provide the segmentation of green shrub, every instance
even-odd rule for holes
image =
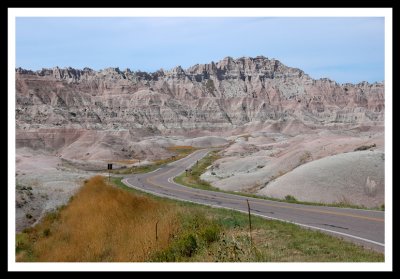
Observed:
[[[298,200],[294,197],[295,196],[290,195],[286,195],[285,198],[285,200],[289,202],[294,202]]]
[[[195,252],[197,248],[197,243],[196,239],[194,235],[190,233],[191,234],[189,234],[185,236],[177,242],[177,248],[181,256],[191,257]]]
[[[50,234],[50,230],[51,229],[47,228],[43,231],[43,236],[46,237],[48,237]]]
[[[27,248],[29,243],[28,236],[26,233],[20,233],[16,235],[16,251],[19,251]]]
[[[209,244],[213,242],[218,240],[219,238],[220,232],[220,228],[215,224],[211,224],[213,225],[210,225],[201,230],[199,234],[199,237],[204,240],[206,244]]]

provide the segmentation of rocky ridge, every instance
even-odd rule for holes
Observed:
[[[294,121],[312,126],[357,125],[363,123],[380,122],[384,121],[384,83],[339,84],[329,79],[313,79],[301,70],[285,66],[277,60],[259,56],[254,58],[245,57],[237,59],[228,57],[216,63],[198,64],[184,70],[179,66],[167,71],[161,70],[151,73],[110,68],[97,71],[87,68],[81,70],[70,68],[43,69],[36,72],[19,68],[16,69],[16,129],[47,128],[64,127],[86,129],[111,129],[146,130],[150,133],[163,133],[173,130],[204,130],[217,131],[233,129],[248,123],[274,121]]]

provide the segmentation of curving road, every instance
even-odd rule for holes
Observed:
[[[237,210],[248,213],[246,200],[248,200],[251,208],[251,213],[265,218],[291,222],[310,229],[315,229],[350,240],[351,241],[373,249],[380,252],[384,252],[384,212],[378,211],[304,205],[272,201],[235,195],[221,192],[209,191],[187,187],[174,182],[173,178],[183,172],[190,167],[207,154],[211,150],[199,150],[180,160],[169,164],[150,173],[127,176],[122,180],[127,186],[141,190],[159,196],[213,206]]]

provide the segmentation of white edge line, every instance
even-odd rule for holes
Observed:
[[[252,213],[252,215],[254,215],[267,219],[277,220],[280,221],[293,224],[312,229],[329,232],[335,234],[341,235],[360,240],[370,243],[378,245],[383,247],[386,246],[382,243],[352,235],[340,232],[334,231],[313,226],[307,225],[286,220],[268,216],[266,216],[256,213]],[[204,205],[216,208],[222,208],[230,210],[233,210],[244,213],[248,213],[247,212],[242,210],[215,205],[205,204],[198,202],[193,201],[175,197],[166,195],[159,193],[154,192],[135,186],[131,184],[126,180],[129,178],[125,178],[121,181],[124,183],[131,186],[131,187],[144,192],[158,196],[165,197],[171,199],[197,204]]]

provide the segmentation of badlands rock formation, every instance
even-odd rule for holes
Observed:
[[[314,80],[301,70],[285,66],[277,60],[260,56],[253,58],[244,57],[237,59],[228,57],[216,63],[196,65],[184,70],[179,66],[169,71],[160,70],[153,73],[133,72],[128,69],[122,71],[117,68],[108,68],[97,72],[88,68],[81,70],[69,68],[61,69],[57,67],[34,72],[20,68],[16,69],[16,115],[17,147],[44,148],[48,150],[61,151],[72,143],[92,150],[94,146],[110,151],[93,156],[98,159],[105,159],[111,157],[127,157],[136,151],[130,147],[139,137],[157,135],[183,135],[192,137],[214,134],[221,135],[234,131],[239,132],[248,129],[252,130],[267,126],[273,131],[294,134],[320,127],[333,128],[353,127],[359,125],[375,125],[384,121],[384,87],[382,83],[339,84],[328,79]],[[75,148],[75,152],[85,159],[90,159],[93,152],[82,152]]]
[[[132,131],[139,129],[147,133],[162,132],[167,133],[172,130],[185,130],[204,129],[213,131],[238,127],[250,122],[271,120],[296,120],[313,125],[326,125],[333,126],[340,123],[353,124],[384,120],[384,87],[382,83],[339,84],[328,79],[314,80],[301,70],[288,67],[276,60],[263,57],[233,59],[228,57],[219,62],[202,65],[196,65],[184,70],[180,66],[168,71],[161,70],[153,73],[133,72],[128,69],[122,71],[117,68],[109,68],[97,72],[87,68],[80,70],[70,68],[62,69],[57,68],[40,70],[35,72],[18,68],[16,72],[16,113],[17,129],[48,128],[67,127],[89,129],[112,129],[123,128]]]
[[[350,152],[360,146],[375,144],[374,152],[384,153],[384,83],[339,84],[329,79],[313,79],[301,70],[283,65],[280,61],[259,56],[254,58],[245,57],[236,59],[229,57],[215,63],[195,65],[187,69],[176,67],[168,71],[160,70],[152,73],[111,68],[95,71],[91,69],[55,68],[36,71],[16,68],[16,89],[17,217],[19,229],[38,220],[44,211],[58,206],[66,201],[79,185],[81,179],[90,175],[87,171],[102,169],[106,162],[135,158],[144,162],[173,156],[167,147],[179,145],[200,147],[225,146],[221,153],[222,157],[201,177],[217,187],[228,190],[249,192],[280,197],[293,194],[298,199],[335,202],[341,195],[336,193],[339,181],[328,192],[325,184],[313,192],[326,193],[327,198],[301,195],[307,186],[306,180],[297,180],[295,174],[301,172],[314,179],[321,179],[319,172],[329,176],[338,159],[327,157],[346,152]],[[354,198],[349,201],[368,206],[383,204],[383,163],[377,154],[372,161],[379,165],[373,172],[362,173],[351,186],[354,193],[364,193],[363,198]],[[352,157],[352,166],[365,166],[356,162],[369,158]],[[313,167],[323,161],[324,170]],[[300,182],[294,188],[289,183]]]

